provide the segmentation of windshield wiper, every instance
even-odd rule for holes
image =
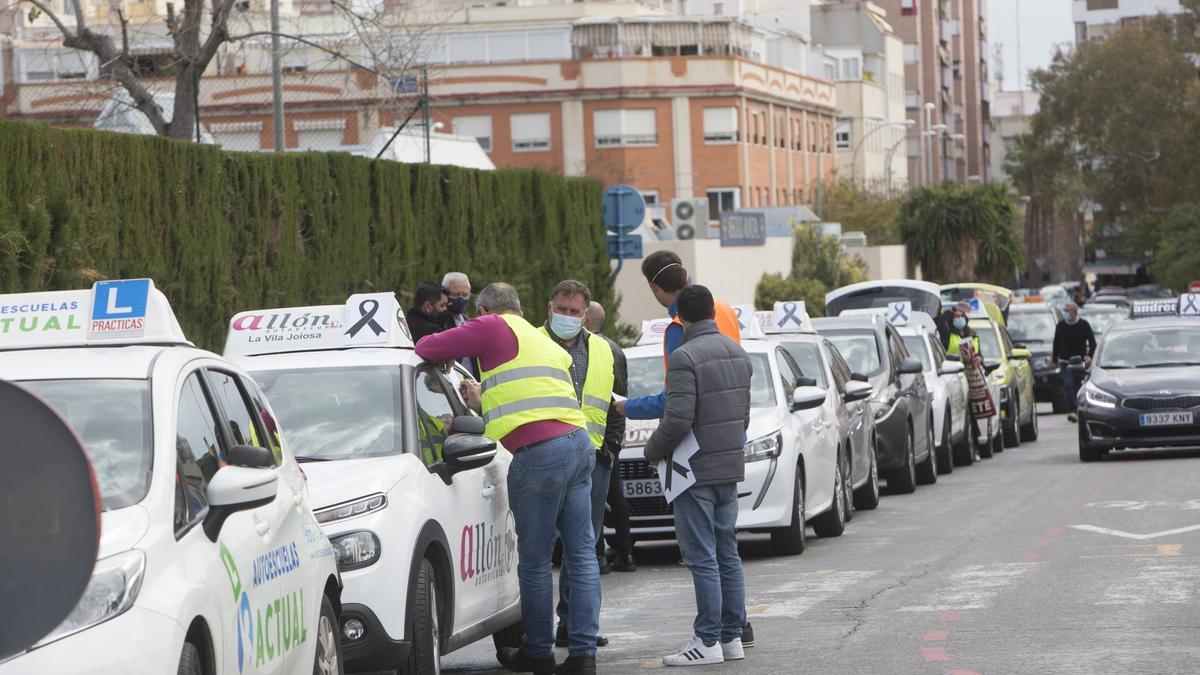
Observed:
[[[295,458],[297,462],[301,463],[312,462],[321,462],[332,461],[327,458],[307,456],[296,456]]]
[[[1157,363],[1144,365],[1140,367],[1147,368],[1181,367],[1194,366],[1200,365],[1200,362],[1170,362],[1168,363]]]

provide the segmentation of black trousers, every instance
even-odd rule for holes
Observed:
[[[632,545],[628,505],[624,496],[623,488],[619,473],[618,462],[615,462],[610,477],[607,498],[607,507],[605,515],[605,524],[615,530],[614,547],[618,554],[624,555],[632,552]],[[597,555],[605,555],[605,541],[603,536],[597,539]]]

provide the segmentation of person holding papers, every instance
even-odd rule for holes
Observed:
[[[720,332],[714,319],[714,299],[708,288],[694,284],[681,290],[678,300],[678,315],[684,327],[683,343],[668,356],[666,402],[663,419],[644,447],[645,458],[654,464],[665,459],[674,472],[684,468],[690,475],[675,477],[695,481],[673,500],[676,537],[685,561],[692,573],[698,614],[694,622],[694,636],[677,652],[662,658],[666,666],[706,665],[744,658],[742,635],[746,621],[744,583],[735,530],[738,513],[737,485],[744,477],[744,444],[750,409],[751,362],[739,344]]]

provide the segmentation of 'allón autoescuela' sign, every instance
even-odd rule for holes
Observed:
[[[765,244],[766,232],[766,216],[762,213],[734,212],[722,212],[719,217],[720,221],[720,237],[722,246],[752,246]]]

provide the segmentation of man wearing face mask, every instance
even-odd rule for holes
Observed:
[[[601,336],[583,329],[585,317],[591,301],[591,294],[587,286],[577,280],[566,280],[555,286],[549,304],[548,320],[540,329],[571,356],[570,376],[587,422],[587,432],[597,453],[591,484],[591,510],[593,530],[597,539],[601,538],[605,506],[611,474],[616,457],[606,439],[617,439],[617,448],[625,430],[625,418],[613,404],[613,394],[616,377],[616,350]],[[560,597],[557,609],[559,621],[556,637],[556,646],[567,646],[569,642],[568,626],[570,582],[567,567],[563,564],[560,574]],[[601,556],[599,563],[602,573],[606,572],[607,559]],[[598,635],[597,646],[606,646],[608,639]]]
[[[435,283],[427,282],[422,284],[415,290],[413,305],[406,311],[405,316],[412,335],[414,342],[427,335],[438,333],[445,329],[448,295],[446,289]]]
[[[461,272],[450,272],[445,274],[442,280],[442,287],[446,289],[448,296],[447,310],[448,314],[445,320],[445,328],[452,328],[464,324],[469,318],[467,310],[471,294],[471,285],[468,276]]]

